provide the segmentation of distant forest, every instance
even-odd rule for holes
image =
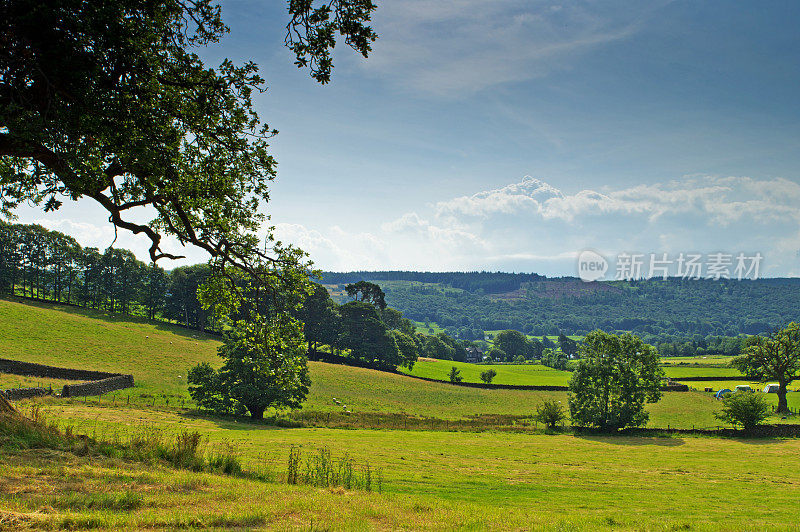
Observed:
[[[406,317],[419,322],[435,322],[456,338],[475,339],[485,331],[513,329],[535,336],[560,334],[581,335],[598,328],[611,331],[633,331],[654,344],[679,341],[698,341],[709,336],[734,336],[767,332],[792,321],[800,320],[800,279],[782,278],[755,280],[693,280],[674,278],[664,280],[616,281],[585,283],[574,277],[550,278],[541,275],[494,272],[438,272],[380,271],[375,272],[323,273],[323,283],[329,286],[364,280],[379,283],[385,291],[387,303],[403,312]]]
[[[378,284],[386,294],[386,303],[413,321],[441,326],[450,337],[486,347],[486,332],[513,329],[532,336],[581,335],[598,328],[608,331],[632,331],[657,347],[664,356],[705,353],[736,354],[741,336],[766,332],[800,319],[800,279],[728,280],[686,280],[680,279],[586,283],[572,277],[550,278],[541,275],[494,272],[456,272],[442,273],[399,271],[324,273],[322,281],[340,304],[352,299],[343,294],[344,285],[364,280]],[[197,290],[210,274],[205,264],[167,270],[139,261],[130,251],[110,248],[105,250],[80,246],[72,237],[34,225],[0,223],[0,292],[177,323],[194,329],[220,331],[220,327],[198,301]]]

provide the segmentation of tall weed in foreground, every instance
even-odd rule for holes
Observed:
[[[292,446],[289,453],[287,468],[287,484],[301,484],[319,487],[341,487],[347,489],[373,491],[373,476],[375,476],[377,492],[382,493],[383,484],[382,469],[373,470],[368,460],[359,466],[347,453],[338,459],[333,458],[329,449],[325,447],[318,449],[314,452],[307,455],[304,461],[302,452],[300,448]]]

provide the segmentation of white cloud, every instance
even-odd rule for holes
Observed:
[[[544,181],[526,176],[521,181],[424,206],[390,220],[375,220],[368,230],[350,230],[337,225],[314,227],[299,223],[277,223],[275,237],[309,252],[318,268],[333,270],[384,269],[451,270],[493,269],[537,272],[552,275],[573,275],[575,257],[582,249],[593,248],[610,257],[621,252],[654,253],[702,252],[760,252],[765,257],[762,272],[771,276],[792,275],[800,271],[800,184],[783,178],[760,179],[740,176],[688,176],[674,181],[623,188],[566,192]],[[74,236],[82,245],[103,249],[114,241],[114,227],[41,214],[29,220]],[[115,246],[133,250],[141,260],[147,260],[148,239],[120,230]],[[167,250],[188,255],[187,260],[163,264],[168,267],[207,260],[197,249],[181,247],[174,239],[164,239]]]
[[[665,184],[642,185],[624,189],[601,192],[593,190],[581,190],[573,194],[567,194],[538,179],[526,176],[521,182],[437,203],[436,208],[438,216],[477,217],[486,218],[495,214],[516,215],[536,215],[546,220],[556,219],[571,222],[583,216],[644,214],[652,222],[666,215],[690,214],[704,216],[710,223],[725,225],[744,220],[757,223],[768,223],[790,219],[796,221],[800,220],[800,208],[797,201],[800,196],[800,185],[785,179],[757,180],[747,177],[691,177]]]

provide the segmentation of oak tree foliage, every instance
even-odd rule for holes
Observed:
[[[0,213],[11,216],[13,208],[24,202],[40,205],[47,211],[58,209],[64,199],[90,198],[104,208],[115,226],[149,238],[151,260],[178,257],[162,248],[162,238],[168,235],[207,251],[222,272],[232,266],[254,273],[253,256],[280,264],[286,259],[280,246],[272,250],[269,230],[265,247],[256,233],[264,219],[258,210],[269,198],[268,184],[274,179],[276,163],[268,149],[268,140],[277,132],[261,120],[253,105],[253,96],[267,89],[255,63],[237,64],[227,58],[218,65],[208,65],[197,55],[205,46],[219,41],[228,31],[215,0],[124,0],[44,2],[40,0],[5,0],[0,9]],[[366,57],[376,36],[367,24],[376,6],[369,0],[290,0],[285,44],[295,55],[298,66],[308,66],[312,77],[323,84],[331,79],[331,52],[338,38]]]

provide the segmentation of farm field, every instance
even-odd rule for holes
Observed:
[[[0,357],[57,366],[134,374],[138,393],[189,397],[186,388],[186,373],[190,367],[200,362],[217,363],[216,351],[220,343],[218,338],[167,324],[157,324],[130,317],[93,311],[69,306],[0,299]]]
[[[681,366],[666,366],[663,368],[667,377],[674,379],[679,379],[683,377],[743,377],[740,371],[735,368],[721,366],[717,367],[703,367]]]
[[[153,401],[162,406],[167,399],[173,406],[189,400],[185,379],[186,371],[197,362],[220,363],[215,353],[220,340],[212,336],[199,334],[169,325],[134,321],[82,309],[0,299],[0,334],[7,340],[0,345],[0,357],[65,366],[132,373],[136,381],[136,388],[118,392],[116,396],[132,403],[150,405]],[[356,413],[399,414],[453,420],[489,415],[530,416],[537,405],[548,397],[567,403],[567,393],[558,391],[497,390],[475,389],[413,379],[398,374],[318,362],[309,362],[312,386],[303,411],[341,412],[343,408],[334,403],[334,397]],[[649,427],[715,427],[720,424],[713,416],[719,404],[708,394],[703,392],[667,392],[657,404],[646,405],[650,416]],[[537,366],[498,365],[498,379],[507,368],[518,368],[552,379],[565,379],[565,373],[546,368],[536,373]],[[479,374],[483,365],[462,364],[466,371],[473,369]],[[432,367],[452,367],[453,362],[436,361]],[[690,385],[702,390],[703,382]],[[19,378],[14,376],[2,376],[9,379]]]
[[[346,454],[381,471],[383,494],[350,493],[324,489],[296,488],[268,483],[242,482],[247,489],[234,489],[227,479],[211,476],[198,491],[201,500],[220,490],[229,502],[217,510],[233,517],[232,507],[246,516],[254,510],[248,492],[286,494],[291,500],[307,496],[306,503],[295,508],[292,518],[309,520],[311,515],[319,526],[343,526],[337,515],[324,516],[324,508],[343,496],[348,498],[347,508],[366,528],[383,527],[440,528],[444,522],[457,527],[480,528],[576,527],[584,528],[745,529],[753,524],[781,529],[796,521],[796,501],[800,494],[800,465],[790,458],[800,452],[799,440],[756,441],[697,437],[646,438],[425,431],[306,429],[285,429],[219,419],[186,417],[177,413],[126,409],[67,402],[43,402],[47,413],[77,421],[76,430],[122,437],[128,432],[140,430],[141,424],[170,433],[183,429],[196,430],[209,437],[211,446],[224,440],[236,447],[247,468],[262,468],[278,479],[283,476],[289,447],[296,446],[309,453],[325,447],[335,456]],[[172,489],[165,504],[155,504],[148,493],[141,511],[132,512],[121,519],[155,519],[154,514],[176,512],[181,491]],[[33,510],[35,497],[28,494],[3,501],[14,508]],[[260,516],[267,520],[286,503],[265,497]],[[19,478],[22,472],[3,464],[4,478]],[[189,515],[200,506],[192,504],[177,515]],[[182,473],[173,480],[186,482],[191,475]],[[720,500],[736,501],[735,507],[719,504]],[[770,471],[771,482],[763,483],[764,471]],[[153,473],[144,477],[154,484]],[[96,517],[114,519],[102,512]]]
[[[429,359],[422,359],[415,363],[411,372],[401,367],[401,371],[410,375],[449,381],[449,374],[452,367],[456,367],[460,372],[464,382],[482,382],[479,375],[483,372],[493,368],[497,373],[492,383],[497,384],[566,386],[569,380],[571,373],[550,368],[542,365],[526,364],[474,364],[452,361]]]
[[[321,425],[288,429],[226,418],[199,416],[159,401],[154,408],[135,399],[142,395],[186,397],[185,384],[171,379],[180,366],[168,363],[172,351],[185,367],[203,359],[217,364],[215,350],[218,340],[164,325],[110,319],[99,313],[0,300],[0,333],[9,337],[1,356],[57,365],[128,371],[137,376],[137,388],[87,400],[46,398],[18,403],[23,411],[38,403],[48,417],[84,435],[123,439],[146,430],[172,435],[183,430],[198,431],[212,449],[221,444],[235,449],[247,469],[265,471],[275,482],[234,479],[206,473],[172,472],[159,466],[27,451],[0,458],[0,520],[9,515],[54,527],[170,528],[191,526],[312,528],[359,529],[523,528],[642,529],[743,529],[756,523],[778,529],[796,521],[795,501],[800,495],[800,465],[785,459],[800,452],[799,440],[741,440],[705,437],[621,437],[542,434],[523,422],[545,397],[567,402],[566,392],[473,389],[372,370],[317,362],[310,363],[312,389],[302,413],[341,413],[333,397],[345,403],[355,419],[364,412],[450,420],[446,430],[339,429]],[[327,447],[334,457],[348,455],[381,471],[384,494],[285,485],[283,481],[288,451],[294,445],[308,454]],[[666,393],[658,404],[648,406],[651,427],[715,428],[718,403],[705,392]],[[473,430],[458,421],[496,413],[516,417],[524,424],[510,430]],[[498,365],[498,370],[519,370],[512,378],[565,373],[539,367]],[[136,500],[133,506],[91,508],[89,501]],[[48,324],[46,333],[30,325],[27,335],[7,332],[33,320]],[[80,493],[66,503],[56,495],[63,489]],[[451,367],[453,362],[422,363],[422,368]],[[765,470],[780,487],[761,482]],[[722,499],[737,502],[734,512]],[[132,394],[135,398],[129,406],[122,400]],[[59,338],[59,343],[45,343],[46,338]],[[43,515],[41,507],[56,508]]]

